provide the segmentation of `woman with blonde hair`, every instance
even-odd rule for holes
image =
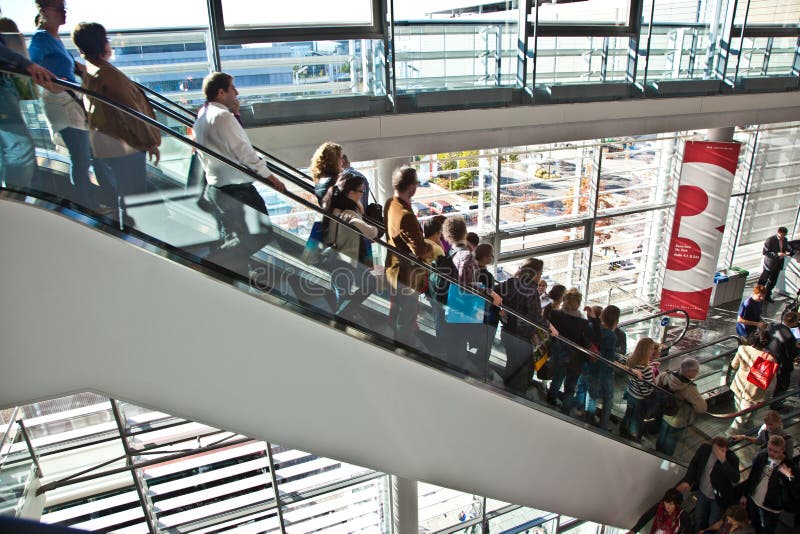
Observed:
[[[626,411],[620,426],[620,434],[625,437],[636,440],[640,439],[640,433],[644,419],[644,404],[654,391],[654,378],[653,369],[650,364],[650,358],[657,344],[653,339],[647,337],[640,339],[626,363],[629,368],[638,378],[628,376],[628,385],[624,396],[627,400]]]
[[[321,206],[328,190],[335,184],[338,177],[342,170],[342,147],[338,144],[331,142],[326,142],[319,146],[312,157],[310,165],[310,171],[314,182],[315,194]]]
[[[766,351],[770,338],[766,331],[760,328],[751,334],[747,339],[747,343],[739,347],[730,366],[736,371],[731,383],[730,388],[734,395],[734,400],[737,411],[742,411],[766,400],[773,393],[775,386],[775,376],[766,389],[761,389],[747,380],[751,368],[757,358],[762,355],[769,360],[775,362],[774,356]],[[731,432],[743,431],[745,425],[749,422],[752,416],[752,412],[736,417],[731,426]]]

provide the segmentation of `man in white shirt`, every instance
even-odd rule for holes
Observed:
[[[223,252],[218,259],[231,256],[231,252],[240,259],[244,260],[269,242],[272,236],[271,227],[266,233],[250,234],[245,219],[245,205],[268,216],[266,204],[254,185],[252,177],[204,153],[199,153],[207,181],[206,197],[211,204],[218,222],[223,243],[220,248]],[[203,91],[206,97],[206,102],[199,112],[193,129],[196,141],[222,156],[247,168],[265,179],[267,183],[280,192],[285,190],[284,184],[271,173],[266,163],[253,148],[238,118],[234,113],[238,108],[237,90],[231,75],[215,71],[203,80]]]

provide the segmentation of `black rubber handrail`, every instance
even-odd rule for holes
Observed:
[[[722,414],[718,414],[710,412],[706,412],[707,415],[719,419],[730,419],[749,413],[756,411],[768,405],[785,400],[790,397],[800,394],[800,387],[786,391],[780,395],[763,401],[746,409],[731,413]]]
[[[52,83],[88,96],[121,111],[137,120],[141,121],[220,161],[272,189],[271,184],[252,170],[219,154],[205,146],[173,130],[150,117],[82,86],[62,79],[55,79]],[[469,286],[462,285],[460,281],[431,267],[414,256],[399,250],[380,238],[371,239],[364,235],[358,228],[330,213],[325,212],[322,208],[287,190],[280,193],[321,216],[349,228],[366,239],[379,244],[396,256],[430,273],[435,271],[438,276],[457,286],[463,291],[479,297],[491,305],[492,301],[479,290]],[[565,338],[558,336],[559,341],[588,356],[594,361],[601,361],[621,372],[638,380],[638,376],[622,363],[608,361],[599,355]],[[501,305],[498,307],[508,315],[513,316],[550,337],[549,330],[528,320],[514,310]],[[29,77],[26,71],[15,70],[0,66],[0,73],[4,73]],[[270,170],[281,176],[285,176],[285,171],[277,170],[267,162]],[[654,385],[672,397],[674,393]],[[237,279],[244,279],[240,273],[233,273]],[[682,399],[676,399],[685,403]]]
[[[737,343],[737,347],[742,344],[741,339],[737,336],[730,335],[722,337],[677,353],[665,356],[656,360],[661,363],[664,363],[676,358],[688,355],[692,353],[715,345],[727,341],[734,341]],[[711,361],[717,357],[724,355],[724,352],[722,354],[705,361]]]

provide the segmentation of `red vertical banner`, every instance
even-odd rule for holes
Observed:
[[[714,278],[740,150],[739,143],[703,142],[686,142],[679,187],[661,297],[661,310],[667,311],[679,308],[686,310],[692,319],[704,320],[707,316]]]

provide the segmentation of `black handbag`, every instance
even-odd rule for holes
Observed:
[[[364,217],[369,223],[378,228],[378,234],[375,238],[380,238],[383,234],[384,223],[383,218],[383,206],[378,203],[371,203],[366,206]]]

